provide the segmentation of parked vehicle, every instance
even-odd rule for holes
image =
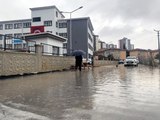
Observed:
[[[138,66],[139,62],[138,58],[135,56],[129,56],[125,59],[124,64],[124,66]]]
[[[124,64],[124,60],[120,60],[119,59],[118,64]]]

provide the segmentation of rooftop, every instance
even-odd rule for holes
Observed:
[[[24,35],[25,39],[28,40],[40,38],[46,38],[47,37],[58,40],[58,41],[65,42],[66,40],[67,39],[57,35],[53,35],[53,34],[46,32],[41,33],[31,34]]]

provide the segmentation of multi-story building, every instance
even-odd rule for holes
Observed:
[[[30,8],[31,12],[31,19],[16,20],[4,21],[0,21],[0,34],[1,34],[14,37],[16,38],[20,38],[24,35],[32,33],[47,32],[51,33],[54,35],[61,36],[69,39],[64,43],[64,46],[67,50],[67,54],[69,54],[70,55],[73,50],[77,49],[81,49],[85,51],[86,53],[86,57],[88,58],[93,55],[94,48],[93,44],[94,42],[93,31],[93,27],[91,21],[89,17],[83,18],[65,19],[63,14],[59,10],[56,6],[45,6],[47,7],[42,7]],[[2,43],[2,39],[4,38],[0,37],[0,44],[2,45],[3,41]],[[70,28],[71,26],[71,30]]]
[[[58,27],[58,19],[60,19],[64,18],[63,14],[55,7],[57,6],[46,6],[48,7],[44,7],[30,8],[31,12],[31,17],[33,18],[29,19],[18,20],[2,21],[0,23],[0,34],[3,34],[15,37],[21,37],[23,35],[31,33],[31,27],[38,26],[44,26],[44,31],[52,33],[56,35],[56,34],[58,35],[59,28]],[[35,30],[34,32],[36,32]]]
[[[131,50],[135,49],[134,48],[134,44],[131,44]]]
[[[94,35],[94,51],[97,51],[101,48],[100,44],[99,40],[100,42],[99,36],[98,35]]]
[[[100,49],[106,48],[106,43],[102,41],[99,41],[100,47]]]
[[[63,19],[58,21],[59,25],[63,26],[67,26],[65,27],[59,27],[59,35],[68,38],[68,42],[64,44],[64,48],[65,46],[67,49],[67,53],[70,53],[75,50],[80,49],[85,51],[86,53],[85,57],[87,58],[91,58],[93,56],[94,46],[94,37],[93,30],[94,30],[90,19],[89,17],[85,17],[83,18],[79,18],[67,19]],[[71,25],[70,24],[71,22]],[[71,30],[70,28],[71,27]]]
[[[48,6],[46,7],[40,7],[34,8],[30,8],[31,12],[32,21],[31,23],[32,27],[37,26],[42,26],[46,27],[44,29],[44,31],[49,32],[55,35],[58,35],[59,30],[58,21],[60,19],[64,18],[63,14],[62,14],[56,6]]]
[[[112,44],[108,44],[109,49],[112,49],[117,48],[117,45]]]
[[[58,35],[58,24],[57,20],[60,19],[64,18],[63,14],[55,7],[57,6],[46,6],[48,7],[44,7],[30,8],[31,12],[31,18],[29,19],[15,20],[5,21],[1,21],[0,24],[0,34],[5,35],[9,38],[13,37],[17,39],[18,38],[23,38],[21,37],[27,34],[34,33],[45,32],[49,32],[55,35]],[[0,36],[0,43],[2,47],[3,45],[3,36]],[[13,49],[13,40],[9,40],[12,41],[8,43]]]
[[[131,50],[131,44],[130,39],[124,37],[124,38],[119,40],[119,48],[123,50]]]

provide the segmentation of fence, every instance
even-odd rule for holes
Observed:
[[[35,48],[36,42],[34,41],[28,41],[30,40],[24,41],[26,40],[21,37],[17,38],[11,36],[13,35],[4,35],[0,34],[0,50],[6,51],[10,50],[8,51],[24,52],[35,52]],[[41,43],[42,47],[42,53],[45,55],[63,56],[65,55],[65,56],[67,55],[67,51],[66,48],[55,46],[49,44],[43,43]]]
[[[41,43],[42,47],[42,53],[44,54],[58,56],[62,56],[66,54],[65,49],[65,48],[52,45],[44,43]]]
[[[35,52],[35,45],[36,43],[32,41],[27,41],[27,42],[22,38],[16,38],[11,36],[13,35],[4,35],[0,34],[0,50],[4,50],[4,51],[8,50],[13,51],[28,52]]]

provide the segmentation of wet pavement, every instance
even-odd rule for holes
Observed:
[[[25,76],[16,77],[0,80],[0,120],[160,120],[160,70],[157,68],[152,68],[147,66],[129,67],[124,67],[122,64],[118,67],[112,66],[102,67],[98,67],[93,69],[78,71],[71,71],[57,72],[41,74]]]

